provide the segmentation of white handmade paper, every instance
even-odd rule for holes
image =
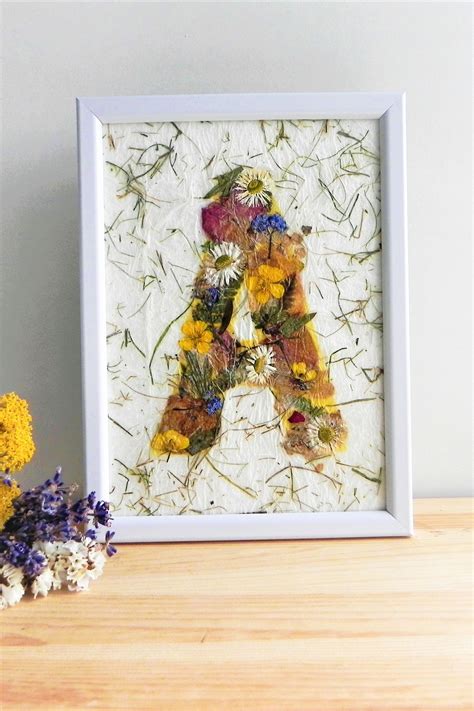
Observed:
[[[115,512],[121,515],[265,513],[385,509],[382,332],[381,219],[378,122],[367,120],[204,122],[109,125],[103,129],[104,162],[110,496]],[[210,450],[191,455],[185,453],[156,456],[149,447],[180,371],[179,344],[201,259],[200,246],[208,239],[202,229],[201,209],[210,203],[202,198],[215,185],[214,178],[241,164],[270,172],[275,184],[275,198],[291,232],[300,233],[304,226],[307,261],[302,276],[310,312],[317,312],[312,323],[348,434],[345,449],[326,458],[321,473],[299,454],[288,454],[282,445],[282,436],[271,388],[241,384],[225,394],[219,440]],[[234,334],[244,342],[256,338],[244,286],[238,294]]]

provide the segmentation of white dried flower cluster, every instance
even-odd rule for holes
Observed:
[[[15,605],[20,601],[24,594],[28,585],[35,598],[39,595],[46,596],[50,590],[57,590],[66,585],[70,591],[84,591],[88,589],[91,581],[95,580],[102,574],[106,559],[101,544],[85,536],[81,541],[70,540],[66,542],[39,542],[34,545],[34,549],[42,553],[46,559],[47,565],[33,580],[28,582],[24,576],[23,570],[8,563],[0,568],[0,609]]]
[[[69,591],[83,591],[89,588],[90,582],[98,578],[102,573],[106,558],[96,542],[89,538],[85,538],[81,541],[70,540],[64,543],[60,542],[45,542],[36,544],[35,548],[45,555],[47,562],[47,566],[33,582],[31,588],[34,596],[47,594],[50,589],[58,589],[67,584]]]
[[[25,588],[23,584],[23,571],[20,569],[8,563],[0,567],[0,609],[15,605],[21,600],[25,592]]]

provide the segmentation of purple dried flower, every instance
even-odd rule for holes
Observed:
[[[20,541],[15,543],[11,543],[8,550],[5,555],[10,563],[16,567],[21,567],[26,561],[30,553],[30,548],[25,542]]]
[[[220,290],[216,287],[210,287],[206,292],[204,298],[205,303],[209,305],[213,305],[218,302],[221,294],[220,295]]]
[[[22,568],[25,575],[30,578],[36,577],[45,565],[45,557],[32,547],[38,542],[64,542],[72,540],[82,540],[84,529],[88,528],[86,536],[96,540],[95,529],[102,525],[109,526],[112,519],[109,510],[109,504],[104,501],[97,501],[95,492],[91,492],[88,496],[73,503],[71,501],[71,488],[66,486],[59,468],[53,477],[47,480],[42,484],[20,494],[13,502],[13,514],[6,522],[0,534],[0,566],[6,563]]]
[[[110,543],[111,539],[115,536],[115,532],[107,531],[105,538],[106,548],[106,552],[109,557],[111,557],[116,554],[117,550],[115,546]]]
[[[35,550],[31,550],[29,554],[27,559],[23,565],[23,571],[26,576],[30,578],[34,578],[38,576],[46,564],[46,559],[44,555],[40,552]]]
[[[93,514],[93,521],[95,526],[98,527],[98,525],[106,526],[110,525],[111,518],[109,510],[109,506],[108,502],[102,501],[98,501],[95,506]]]

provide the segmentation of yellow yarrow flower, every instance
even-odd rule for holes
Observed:
[[[304,382],[310,382],[314,380],[317,376],[317,372],[313,369],[308,369],[308,365],[304,362],[294,362],[291,367],[293,375],[297,380]]]
[[[250,290],[255,296],[258,303],[264,305],[268,302],[270,298],[281,298],[285,292],[284,287],[281,283],[285,277],[284,271],[279,268],[270,266],[265,264],[259,266],[256,274],[250,276],[248,284]]]
[[[35,451],[35,447],[32,435],[31,416],[29,412],[28,403],[15,393],[8,393],[0,397],[0,471],[17,472],[30,461]]]
[[[202,321],[188,321],[183,325],[182,330],[185,337],[181,340],[179,342],[180,347],[185,351],[191,351],[195,350],[201,354],[206,354],[210,349],[213,338],[212,332],[208,328],[208,324]]]
[[[10,479],[10,484],[5,483],[4,481],[0,481],[0,531],[4,526],[13,513],[13,502],[19,495],[21,491],[16,481]]]
[[[177,453],[182,452],[188,448],[190,443],[189,438],[172,429],[161,433],[157,433],[152,440],[151,447],[155,452],[160,454],[165,453]]]

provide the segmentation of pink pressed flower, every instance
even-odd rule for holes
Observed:
[[[222,199],[218,202],[212,202],[202,209],[202,227],[209,238],[214,242],[219,243],[235,239],[235,232],[236,228],[246,231],[254,217],[266,210],[261,206],[253,207],[249,207],[237,201],[232,197]]]
[[[202,225],[205,232],[209,238],[218,243],[224,241],[227,229],[228,213],[224,206],[220,203],[214,202],[202,209]]]
[[[289,416],[288,421],[292,424],[297,424],[301,423],[305,421],[305,416],[301,413],[302,412],[294,411],[290,417]]]

